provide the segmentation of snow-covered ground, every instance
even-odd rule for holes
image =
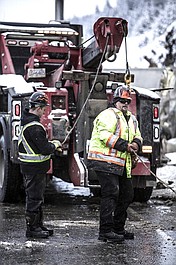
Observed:
[[[157,182],[161,182],[158,180],[160,179],[164,182],[175,191],[175,193],[170,189],[169,188],[161,189],[154,189],[153,193],[153,197],[161,197],[167,199],[176,199],[176,152],[172,153],[167,153],[166,155],[171,161],[167,163],[168,164],[164,166],[157,169],[157,174],[156,174],[159,179],[158,178]]]
[[[168,153],[167,152],[166,157],[168,157],[171,161],[167,163],[168,164],[164,166],[157,169],[157,175],[160,179],[168,184],[168,181],[173,181],[173,184],[170,186],[176,190],[176,153]]]

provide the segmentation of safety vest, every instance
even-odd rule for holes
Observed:
[[[19,152],[19,160],[23,162],[30,162],[35,163],[43,162],[47,160],[49,160],[51,155],[48,155],[36,154],[32,149],[28,143],[24,136],[24,133],[25,129],[31,126],[35,125],[40,126],[45,130],[44,126],[40,123],[36,121],[32,121],[34,122],[31,122],[22,127],[21,126],[21,130],[18,141],[18,147],[21,144],[23,144],[23,146],[26,152],[25,153]]]
[[[100,113],[97,117],[94,122],[94,128],[93,130],[89,148],[88,159],[93,160],[103,161],[108,163],[112,163],[124,167],[126,164],[127,177],[131,178],[131,170],[132,164],[131,157],[130,153],[126,152],[122,152],[117,150],[113,148],[115,144],[119,137],[131,143],[135,137],[142,141],[141,135],[139,130],[137,121],[135,117],[128,110],[127,115],[129,115],[129,121],[127,122],[122,112],[117,109],[113,108],[109,108]]]

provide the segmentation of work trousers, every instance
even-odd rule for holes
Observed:
[[[125,170],[123,176],[120,176],[113,174],[97,171],[96,171],[99,181],[101,188],[100,214],[100,222],[99,229],[100,233],[104,233],[112,231],[123,231],[127,217],[127,209],[133,199],[134,195],[132,180],[126,176],[126,172]]]
[[[25,174],[24,177],[24,183],[26,195],[26,212],[35,213],[39,213],[41,210],[42,205],[44,201],[44,195],[46,184],[46,174]]]

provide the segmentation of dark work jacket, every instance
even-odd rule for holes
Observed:
[[[36,154],[49,155],[55,152],[55,148],[54,144],[50,143],[47,138],[46,133],[46,131],[39,125],[34,125],[27,127],[24,132],[24,136],[27,142],[32,149]],[[24,174],[41,174],[45,173],[49,170],[50,166],[50,158],[49,160],[42,162],[20,162],[21,172]],[[21,122],[21,126],[23,126],[33,121],[35,121],[40,122],[40,118],[36,115],[29,113],[29,109],[25,109],[22,116]],[[25,152],[24,148],[22,143],[20,143],[19,148],[19,152]]]

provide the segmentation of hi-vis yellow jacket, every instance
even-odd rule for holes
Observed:
[[[127,177],[130,178],[131,176],[131,169],[132,165],[131,156],[127,151],[127,147],[128,143],[136,142],[141,148],[142,143],[142,139],[140,131],[139,131],[137,119],[135,117],[129,110],[127,113],[127,119],[121,111],[115,108],[108,108],[99,114],[94,121],[94,126],[90,142],[88,156],[88,162],[92,161],[97,162],[95,161],[105,162],[107,167],[117,168],[116,173],[122,176],[124,167],[126,166]]]

